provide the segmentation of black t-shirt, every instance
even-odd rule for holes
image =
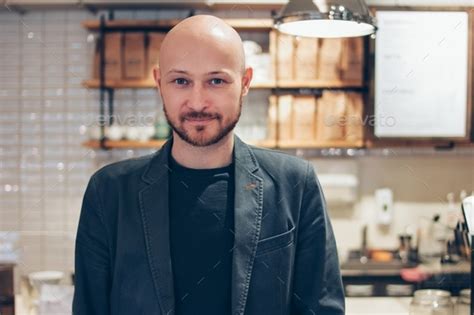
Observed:
[[[231,314],[231,283],[233,235],[234,227],[234,164],[224,167],[212,169],[192,169],[181,166],[170,156],[169,187],[170,234],[170,243],[175,297],[175,315],[216,315]]]

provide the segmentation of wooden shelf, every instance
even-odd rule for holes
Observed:
[[[392,139],[385,138],[383,139],[367,139],[366,143],[366,147],[371,149],[384,148],[398,148],[402,147],[409,148],[427,148],[431,147],[441,149],[451,149],[454,147],[461,147],[466,148],[474,147],[474,143],[472,143],[468,140],[460,139],[438,139],[434,138],[420,139],[398,139],[400,138]]]
[[[158,140],[140,141],[120,140],[118,141],[106,140],[104,144],[106,148],[113,149],[145,149],[160,148],[165,142],[165,140]],[[101,148],[100,141],[96,140],[90,140],[82,143],[83,146],[88,148],[97,149]]]
[[[140,79],[136,80],[107,80],[105,83],[105,87],[110,88],[118,89],[131,88],[155,88],[156,86],[153,80]],[[91,80],[86,80],[82,82],[82,86],[89,88],[100,88],[100,79],[89,79]]]
[[[302,148],[300,149],[323,148],[360,148],[364,146],[363,141],[352,143],[344,141],[335,141],[323,143],[317,143],[313,141],[290,141],[280,142],[277,144],[275,140],[264,140],[260,141],[251,141],[246,143],[256,146],[268,148],[295,149]],[[105,140],[105,147],[111,149],[151,149],[160,148],[165,142],[165,140],[135,141],[123,140],[117,141]],[[96,140],[90,140],[81,144],[85,147],[96,149],[100,149],[100,141]]]
[[[271,89],[280,88],[284,89],[286,88],[290,89],[301,88],[311,88],[315,89],[324,88],[361,88],[364,86],[362,82],[352,81],[336,81],[338,80],[330,81],[319,80],[309,81],[299,81],[295,80],[293,81],[289,81],[274,83],[276,82],[258,82],[250,84],[252,89]],[[140,79],[138,80],[107,80],[105,83],[105,87],[114,89],[135,88],[143,89],[148,88],[155,88],[156,86],[154,80]],[[100,88],[100,82],[97,78],[83,81],[82,86],[89,88]]]
[[[166,30],[171,28],[180,22],[180,19],[154,20],[131,20],[126,19],[122,20],[111,20],[104,22],[107,29],[123,30],[125,29],[130,30]],[[234,28],[240,30],[254,30],[269,31],[273,26],[273,21],[270,19],[225,19],[224,21]],[[98,31],[100,28],[100,20],[87,20],[82,23],[83,27],[91,31]]]

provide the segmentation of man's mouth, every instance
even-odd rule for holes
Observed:
[[[186,120],[193,121],[208,121],[214,119],[213,117],[207,117],[205,118],[186,118]]]
[[[183,121],[187,121],[193,123],[206,123],[218,118],[217,115],[208,114],[204,115],[203,114],[197,115],[188,115],[190,114],[183,116]]]

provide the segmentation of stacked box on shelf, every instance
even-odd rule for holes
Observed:
[[[152,69],[158,64],[159,50],[164,37],[166,33],[155,32],[151,32],[147,34],[143,32],[110,32],[105,35],[105,79],[113,81],[128,80],[153,80],[153,76]],[[95,79],[100,79],[100,47],[98,42],[95,50],[93,75]]]
[[[321,40],[321,44],[318,57],[318,78],[324,80],[339,80],[341,76],[340,70],[340,66],[343,44],[343,39],[336,39],[331,38]]]
[[[354,81],[361,82],[363,81],[364,67],[364,47],[363,38],[347,38],[343,40],[341,60],[340,66],[341,72],[341,78],[346,81]]]
[[[276,79],[280,82],[286,83],[296,79],[296,82],[314,81],[319,80],[324,82],[339,81],[362,83],[363,79],[363,69],[364,47],[362,38],[331,39],[320,39],[297,37],[286,35],[274,30],[270,34],[270,51],[273,57],[273,64],[276,70]]]
[[[278,96],[274,95],[270,96],[268,135],[269,139],[277,139],[283,143],[307,144],[311,145],[312,143],[321,145],[333,143],[337,142],[342,143],[355,144],[360,143],[363,139],[363,108],[362,95],[356,92],[324,91],[323,96],[317,99],[312,95],[282,95]]]
[[[128,32],[124,34],[124,79],[140,79],[144,77],[145,71],[145,38],[144,33],[140,32]]]
[[[317,101],[316,132],[316,140],[323,143],[333,141],[346,141],[350,143],[356,143],[363,140],[363,107],[362,96],[360,93],[335,91],[324,91],[323,95]]]
[[[295,42],[294,67],[294,79],[299,80],[313,80],[317,79],[318,75],[318,67],[317,63],[318,61],[319,39],[309,38],[295,38]]]
[[[121,33],[108,33],[105,37],[105,76],[106,80],[118,80],[122,78],[123,52],[123,41],[122,43],[123,38]]]
[[[275,31],[270,32],[270,54],[272,55],[274,62],[275,73],[278,80],[290,80],[294,78],[294,53],[295,47],[294,36],[286,35]]]
[[[293,95],[285,95],[281,96],[271,95],[269,98],[268,137],[268,139],[273,140],[277,139],[282,140],[291,140],[292,136],[293,116],[292,107]]]
[[[300,141],[315,141],[315,127],[316,107],[316,103],[314,95],[300,95],[293,97],[292,111],[293,113],[292,136],[293,140]]]

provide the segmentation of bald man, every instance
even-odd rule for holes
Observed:
[[[168,33],[162,44],[158,68],[154,70],[154,76],[168,122],[172,129],[172,137],[155,154],[107,165],[92,176],[85,192],[76,239],[74,315],[138,314],[151,315],[304,315],[344,315],[344,299],[335,242],[322,191],[311,164],[293,156],[247,145],[232,133],[240,117],[243,97],[248,94],[253,69],[246,67],[242,43],[238,33],[224,22],[213,16],[199,15],[183,20]]]

